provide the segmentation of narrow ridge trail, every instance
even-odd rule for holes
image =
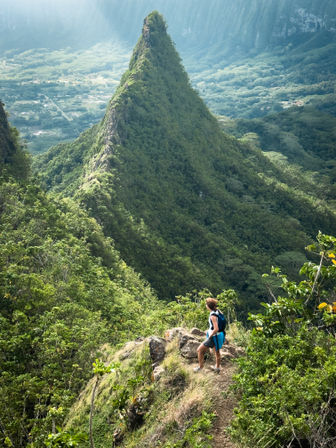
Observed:
[[[217,416],[214,425],[212,444],[212,448],[237,448],[237,446],[232,442],[230,437],[226,430],[230,423],[234,415],[233,411],[237,404],[237,401],[230,389],[233,382],[233,376],[236,371],[236,366],[231,362],[227,362],[222,366],[221,373],[216,376],[216,380],[214,384],[214,394],[217,398],[216,410]]]

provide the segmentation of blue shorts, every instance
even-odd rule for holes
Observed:
[[[223,332],[220,332],[211,337],[206,339],[203,343],[206,347],[211,348],[215,347],[217,352],[223,345],[225,340],[225,336]],[[208,333],[207,331],[207,335],[208,337]]]

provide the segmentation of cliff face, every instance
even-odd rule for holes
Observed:
[[[187,50],[203,48],[219,43],[230,51],[239,50],[263,49],[273,45],[277,45],[300,36],[324,31],[334,35],[336,31],[336,3],[332,0],[214,0],[208,2],[191,0],[124,0],[121,8],[119,0],[97,0],[93,2],[84,1],[79,4],[78,0],[61,3],[57,0],[51,0],[46,9],[41,2],[34,3],[33,7],[26,8],[17,0],[4,0],[5,4],[0,14],[0,48],[5,48],[12,44],[21,47],[27,45],[26,34],[34,30],[34,37],[30,34],[28,41],[37,46],[46,46],[83,45],[87,43],[118,36],[133,46],[140,31],[139,25],[147,14],[154,9],[158,10],[166,17],[171,35],[181,50]],[[76,21],[70,21],[69,18],[75,10]]]

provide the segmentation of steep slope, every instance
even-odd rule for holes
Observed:
[[[99,225],[74,203],[68,200],[60,201],[43,193],[31,178],[28,185],[21,185],[12,179],[0,183],[0,392],[2,406],[0,410],[0,446],[22,447],[31,444],[40,448],[51,429],[50,418],[61,424],[67,410],[90,375],[90,368],[101,344],[106,342],[115,343],[126,340],[131,335],[144,333],[149,312],[156,307],[157,301],[150,290],[133,270],[126,266],[109,240],[105,238]],[[153,321],[148,326],[152,332]],[[54,408],[58,413],[52,417]]]
[[[103,122],[84,133],[75,142],[57,146],[38,159],[34,165],[49,189],[77,197],[103,225],[106,233],[113,237],[124,259],[142,273],[162,297],[169,297],[195,288],[207,287],[217,291],[227,286],[238,288],[253,303],[263,294],[258,275],[278,255],[282,254],[285,260],[287,251],[300,251],[319,229],[332,233],[336,227],[335,215],[322,203],[318,214],[310,198],[304,198],[287,189],[283,175],[258,151],[222,133],[216,119],[212,116],[191,86],[160,15],[155,11],[145,19],[142,35],[134,51],[129,67],[108,107]],[[281,183],[269,185],[269,181],[262,173],[270,173]],[[297,259],[302,263],[302,254]]]
[[[28,175],[29,169],[29,164],[28,155],[23,150],[20,144],[17,131],[9,125],[3,103],[0,100],[0,173],[4,174],[4,172],[13,175],[22,179]]]

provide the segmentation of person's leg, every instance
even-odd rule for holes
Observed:
[[[208,349],[208,347],[206,347],[203,343],[198,347],[197,351],[198,357],[199,367],[202,368],[204,367],[204,355]]]
[[[216,368],[220,369],[221,366],[221,362],[220,351],[218,350],[215,351],[216,363]]]
[[[220,363],[221,360],[220,355],[220,351],[215,349],[217,348],[215,347],[213,347],[213,351],[215,356],[216,362],[216,369],[220,369],[221,364]]]

